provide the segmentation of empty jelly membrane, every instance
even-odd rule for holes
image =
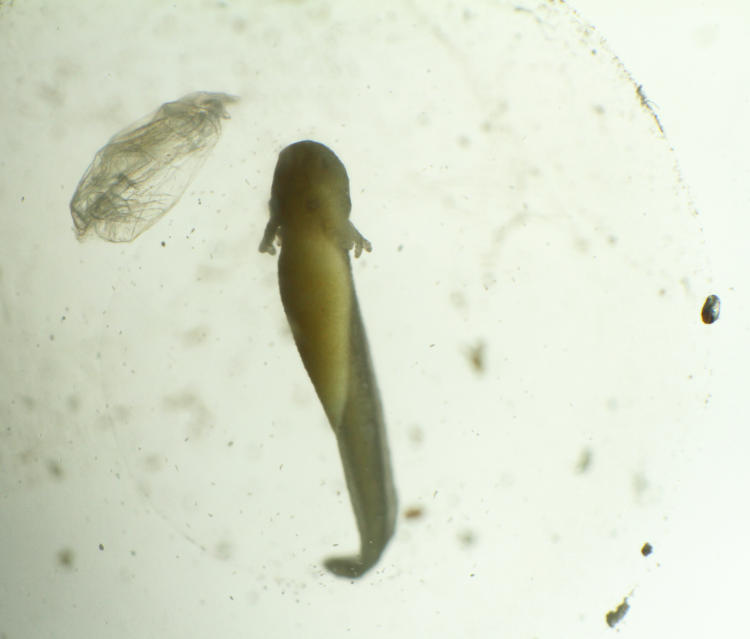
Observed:
[[[196,92],[162,105],[145,124],[137,123],[116,134],[96,155],[80,182],[69,206],[79,240],[93,231],[102,239],[112,242],[131,242],[166,214],[179,200],[186,188],[217,142],[221,132],[221,119],[229,118],[224,105],[236,101],[236,97],[222,93]]]

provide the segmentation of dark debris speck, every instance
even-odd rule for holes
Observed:
[[[701,315],[702,321],[706,324],[711,324],[719,319],[721,302],[719,297],[712,294],[707,297],[701,310]]]
[[[74,552],[69,548],[62,548],[57,554],[57,560],[60,565],[68,569],[72,568],[74,561]]]
[[[608,612],[605,617],[607,623],[609,627],[613,627],[622,620],[627,613],[630,607],[627,601],[627,596],[617,607],[617,608]]]

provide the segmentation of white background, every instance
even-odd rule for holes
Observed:
[[[615,630],[626,637],[735,636],[742,631],[748,534],[744,367],[748,357],[746,228],[748,203],[748,11],[741,3],[581,2],[574,7],[595,29],[586,30],[563,4],[438,4],[210,3],[77,3],[72,8],[38,2],[4,3],[0,9],[0,107],[7,121],[0,139],[0,202],[5,230],[0,242],[0,392],[0,637],[415,636],[598,637],[614,632],[603,620],[627,595],[631,609]],[[356,537],[334,442],[294,350],[278,299],[273,259],[257,253],[275,156],[285,144],[308,137],[326,142],[341,156],[352,178],[353,221],[375,248],[352,265],[386,409],[401,510],[420,508],[421,518],[400,517],[396,536],[375,571],[354,583],[329,576],[319,562],[337,549],[353,549]],[[195,90],[223,91],[241,96],[212,155],[177,207],[130,246],[76,241],[66,205],[92,156],[114,133],[165,102]],[[699,323],[699,308],[708,292],[722,297],[722,318],[711,327]],[[639,84],[666,132],[666,141],[635,92]],[[466,352],[484,343],[484,369],[475,371]],[[633,81],[599,41],[603,35]],[[646,540],[655,547],[648,559],[639,553]]]

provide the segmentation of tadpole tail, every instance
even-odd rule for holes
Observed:
[[[397,500],[391,465],[383,412],[363,325],[355,295],[352,310],[350,373],[347,397],[340,425],[334,427],[351,502],[360,535],[360,554],[353,556],[328,558],[325,562],[326,568],[336,575],[347,577],[359,577],[376,564],[394,532],[397,513]]]

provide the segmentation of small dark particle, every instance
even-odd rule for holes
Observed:
[[[424,439],[424,432],[418,425],[413,425],[409,432],[409,439],[413,444],[418,445],[422,443]]]
[[[651,544],[647,542],[643,546],[641,550],[641,554],[645,557],[650,555],[653,551],[653,548]]]
[[[650,485],[649,482],[643,473],[638,472],[632,477],[633,489],[635,495],[639,496],[643,495]]]
[[[590,449],[586,448],[581,451],[581,453],[578,462],[576,466],[576,471],[579,473],[584,473],[590,468],[592,459],[592,453]]]
[[[99,550],[102,551],[104,550],[104,548],[103,544],[100,543],[98,546]]]
[[[228,541],[224,540],[217,543],[214,550],[214,556],[219,559],[224,560],[230,559],[233,554],[233,549],[232,544]]]
[[[647,107],[645,108],[650,108],[650,102],[645,95],[642,85],[637,85],[636,92],[641,102],[642,106]]]
[[[664,132],[659,119],[655,112],[653,107],[653,103],[647,98],[643,90],[643,85],[637,85],[636,92],[643,107],[649,111],[653,117],[658,127],[663,134]]]
[[[470,363],[475,372],[480,373],[484,371],[485,365],[485,344],[479,340],[475,345],[469,348],[466,353]]]
[[[161,246],[164,247],[166,246],[166,242],[165,241],[161,241]]]
[[[56,479],[62,479],[64,473],[62,467],[58,461],[54,460],[47,460],[47,469],[51,476]]]
[[[465,547],[473,546],[476,542],[476,536],[474,532],[470,530],[466,530],[459,533],[458,538],[459,541],[462,546]]]
[[[618,606],[615,610],[610,611],[607,613],[605,618],[607,623],[610,627],[613,627],[623,619],[629,609],[629,605],[627,602],[627,596]]]
[[[72,568],[74,560],[74,555],[73,551],[69,548],[62,548],[57,554],[57,559],[59,564],[64,567],[68,569]]]
[[[412,520],[421,518],[424,514],[424,510],[419,506],[414,506],[405,510],[404,515],[405,519],[410,519]]]
[[[714,295],[709,295],[706,299],[701,311],[701,315],[702,321],[706,324],[711,324],[719,319],[720,309],[720,300],[718,296]]]
[[[67,398],[67,408],[72,412],[76,412],[80,407],[80,400],[76,395],[72,395]]]

